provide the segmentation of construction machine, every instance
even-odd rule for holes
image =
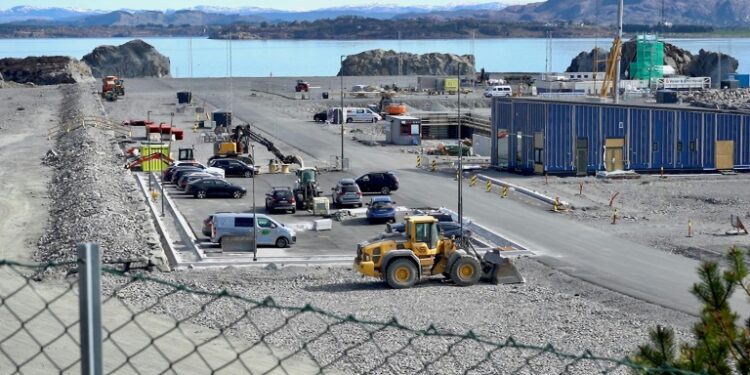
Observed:
[[[314,198],[322,196],[322,190],[320,190],[317,181],[317,169],[310,167],[301,167],[296,172],[297,180],[294,189],[294,194],[296,201],[297,209],[306,210],[312,209],[314,206]]]
[[[296,155],[286,155],[274,145],[274,143],[253,130],[249,124],[244,125],[239,125],[234,128],[232,134],[231,139],[238,144],[238,149],[246,151],[249,150],[250,142],[254,141],[262,145],[278,159],[281,163],[288,164],[296,164],[300,166],[300,168],[304,168],[304,163],[301,157]]]
[[[489,250],[482,257],[472,246],[467,244],[468,251],[459,248],[453,239],[442,238],[439,233],[438,220],[432,216],[412,216],[405,219],[405,233],[388,234],[380,239],[358,244],[354,265],[358,272],[367,276],[381,278],[392,288],[399,289],[411,287],[422,278],[441,274],[457,286],[470,286],[482,280],[497,284],[523,283],[525,281],[511,261],[498,250]]]
[[[116,101],[118,96],[116,88],[117,83],[116,82],[118,78],[115,76],[107,76],[102,79],[102,91],[101,93],[102,97],[108,101]]]
[[[310,88],[310,84],[307,82],[302,80],[298,80],[296,81],[295,92],[308,92]]]
[[[123,79],[115,78],[114,91],[118,96],[124,96],[125,94],[124,80]]]

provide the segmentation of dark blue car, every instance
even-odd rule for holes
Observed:
[[[390,196],[376,196],[371,198],[370,202],[367,205],[367,220],[370,222],[386,221],[391,222],[395,221],[396,210],[395,209],[395,203]]]

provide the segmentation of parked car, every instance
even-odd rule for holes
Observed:
[[[314,113],[313,120],[316,122],[323,122],[327,121],[327,111],[323,111],[315,114]]]
[[[375,172],[370,172],[359,177],[355,180],[360,189],[364,193],[378,193],[384,195],[389,195],[390,192],[398,190],[399,185],[399,181],[397,177],[393,172],[385,171],[379,171]]]
[[[188,184],[199,179],[216,177],[208,173],[202,172],[188,172],[179,179],[176,184],[176,188],[179,190],[184,190]]]
[[[265,208],[267,212],[270,212],[278,210],[291,211],[293,214],[296,213],[296,201],[293,193],[291,187],[273,187],[271,191],[266,194],[265,203]]]
[[[271,218],[263,214],[241,213],[218,213],[213,215],[212,226],[211,241],[220,244],[223,238],[229,236],[252,236],[254,225],[257,238],[257,245],[272,245],[280,248],[284,248],[296,242],[296,232]]]
[[[165,170],[164,175],[164,181],[171,182],[177,182],[177,180],[173,179],[173,175],[178,171],[185,169],[194,169],[196,168],[220,178],[224,178],[225,173],[223,169],[218,168],[208,167],[198,162],[192,161],[186,162],[176,162],[180,164],[174,164]]]
[[[366,214],[368,222],[385,221],[391,222],[395,220],[396,211],[395,208],[395,203],[390,196],[376,196],[371,198],[370,202],[366,205],[368,206]]]
[[[493,97],[503,97],[512,95],[512,90],[511,86],[507,85],[498,85],[496,86],[491,86],[485,89],[484,96],[488,98]]]
[[[208,164],[210,165],[213,160],[218,159],[233,159],[238,160],[248,165],[254,165],[254,162],[252,157],[248,155],[234,154],[230,154],[226,155],[217,155],[211,156],[208,160]],[[257,175],[257,170],[256,173]]]
[[[257,174],[254,166],[248,165],[241,161],[235,159],[224,158],[220,159],[215,159],[210,162],[209,166],[223,169],[225,172],[225,176],[237,176],[250,178]]]
[[[185,190],[186,194],[192,195],[196,198],[202,199],[208,197],[219,197],[224,196],[239,199],[246,195],[247,191],[243,187],[231,184],[221,179],[213,177],[196,180],[187,185]]]
[[[172,183],[176,184],[182,176],[188,173],[203,172],[205,170],[198,167],[190,166],[184,166],[178,167],[171,173],[169,180]]]
[[[338,181],[337,185],[331,189],[332,191],[332,197],[331,201],[334,206],[342,207],[345,205],[349,205],[358,207],[362,207],[362,193],[359,187],[353,179],[346,178]]]

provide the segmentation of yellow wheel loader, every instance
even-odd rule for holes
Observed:
[[[405,219],[405,232],[389,234],[378,240],[358,244],[354,267],[361,274],[382,279],[392,288],[400,289],[411,287],[423,277],[442,275],[459,286],[469,286],[483,280],[496,284],[524,283],[525,281],[513,264],[497,250],[489,250],[481,257],[472,246],[468,251],[458,248],[454,240],[441,237],[438,231],[437,219],[431,216],[412,216]]]

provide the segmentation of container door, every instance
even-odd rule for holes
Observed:
[[[589,156],[588,147],[588,138],[579,138],[576,142],[576,174],[579,176],[583,176],[587,175],[588,163]]]
[[[734,167],[734,141],[716,141],[716,169],[720,170],[733,169]]]
[[[605,162],[607,171],[624,170],[623,154],[624,142],[624,138],[616,138],[614,139],[606,139],[605,143],[606,149],[606,157]]]
[[[534,137],[534,172],[538,174],[544,173],[544,132],[535,132]]]

